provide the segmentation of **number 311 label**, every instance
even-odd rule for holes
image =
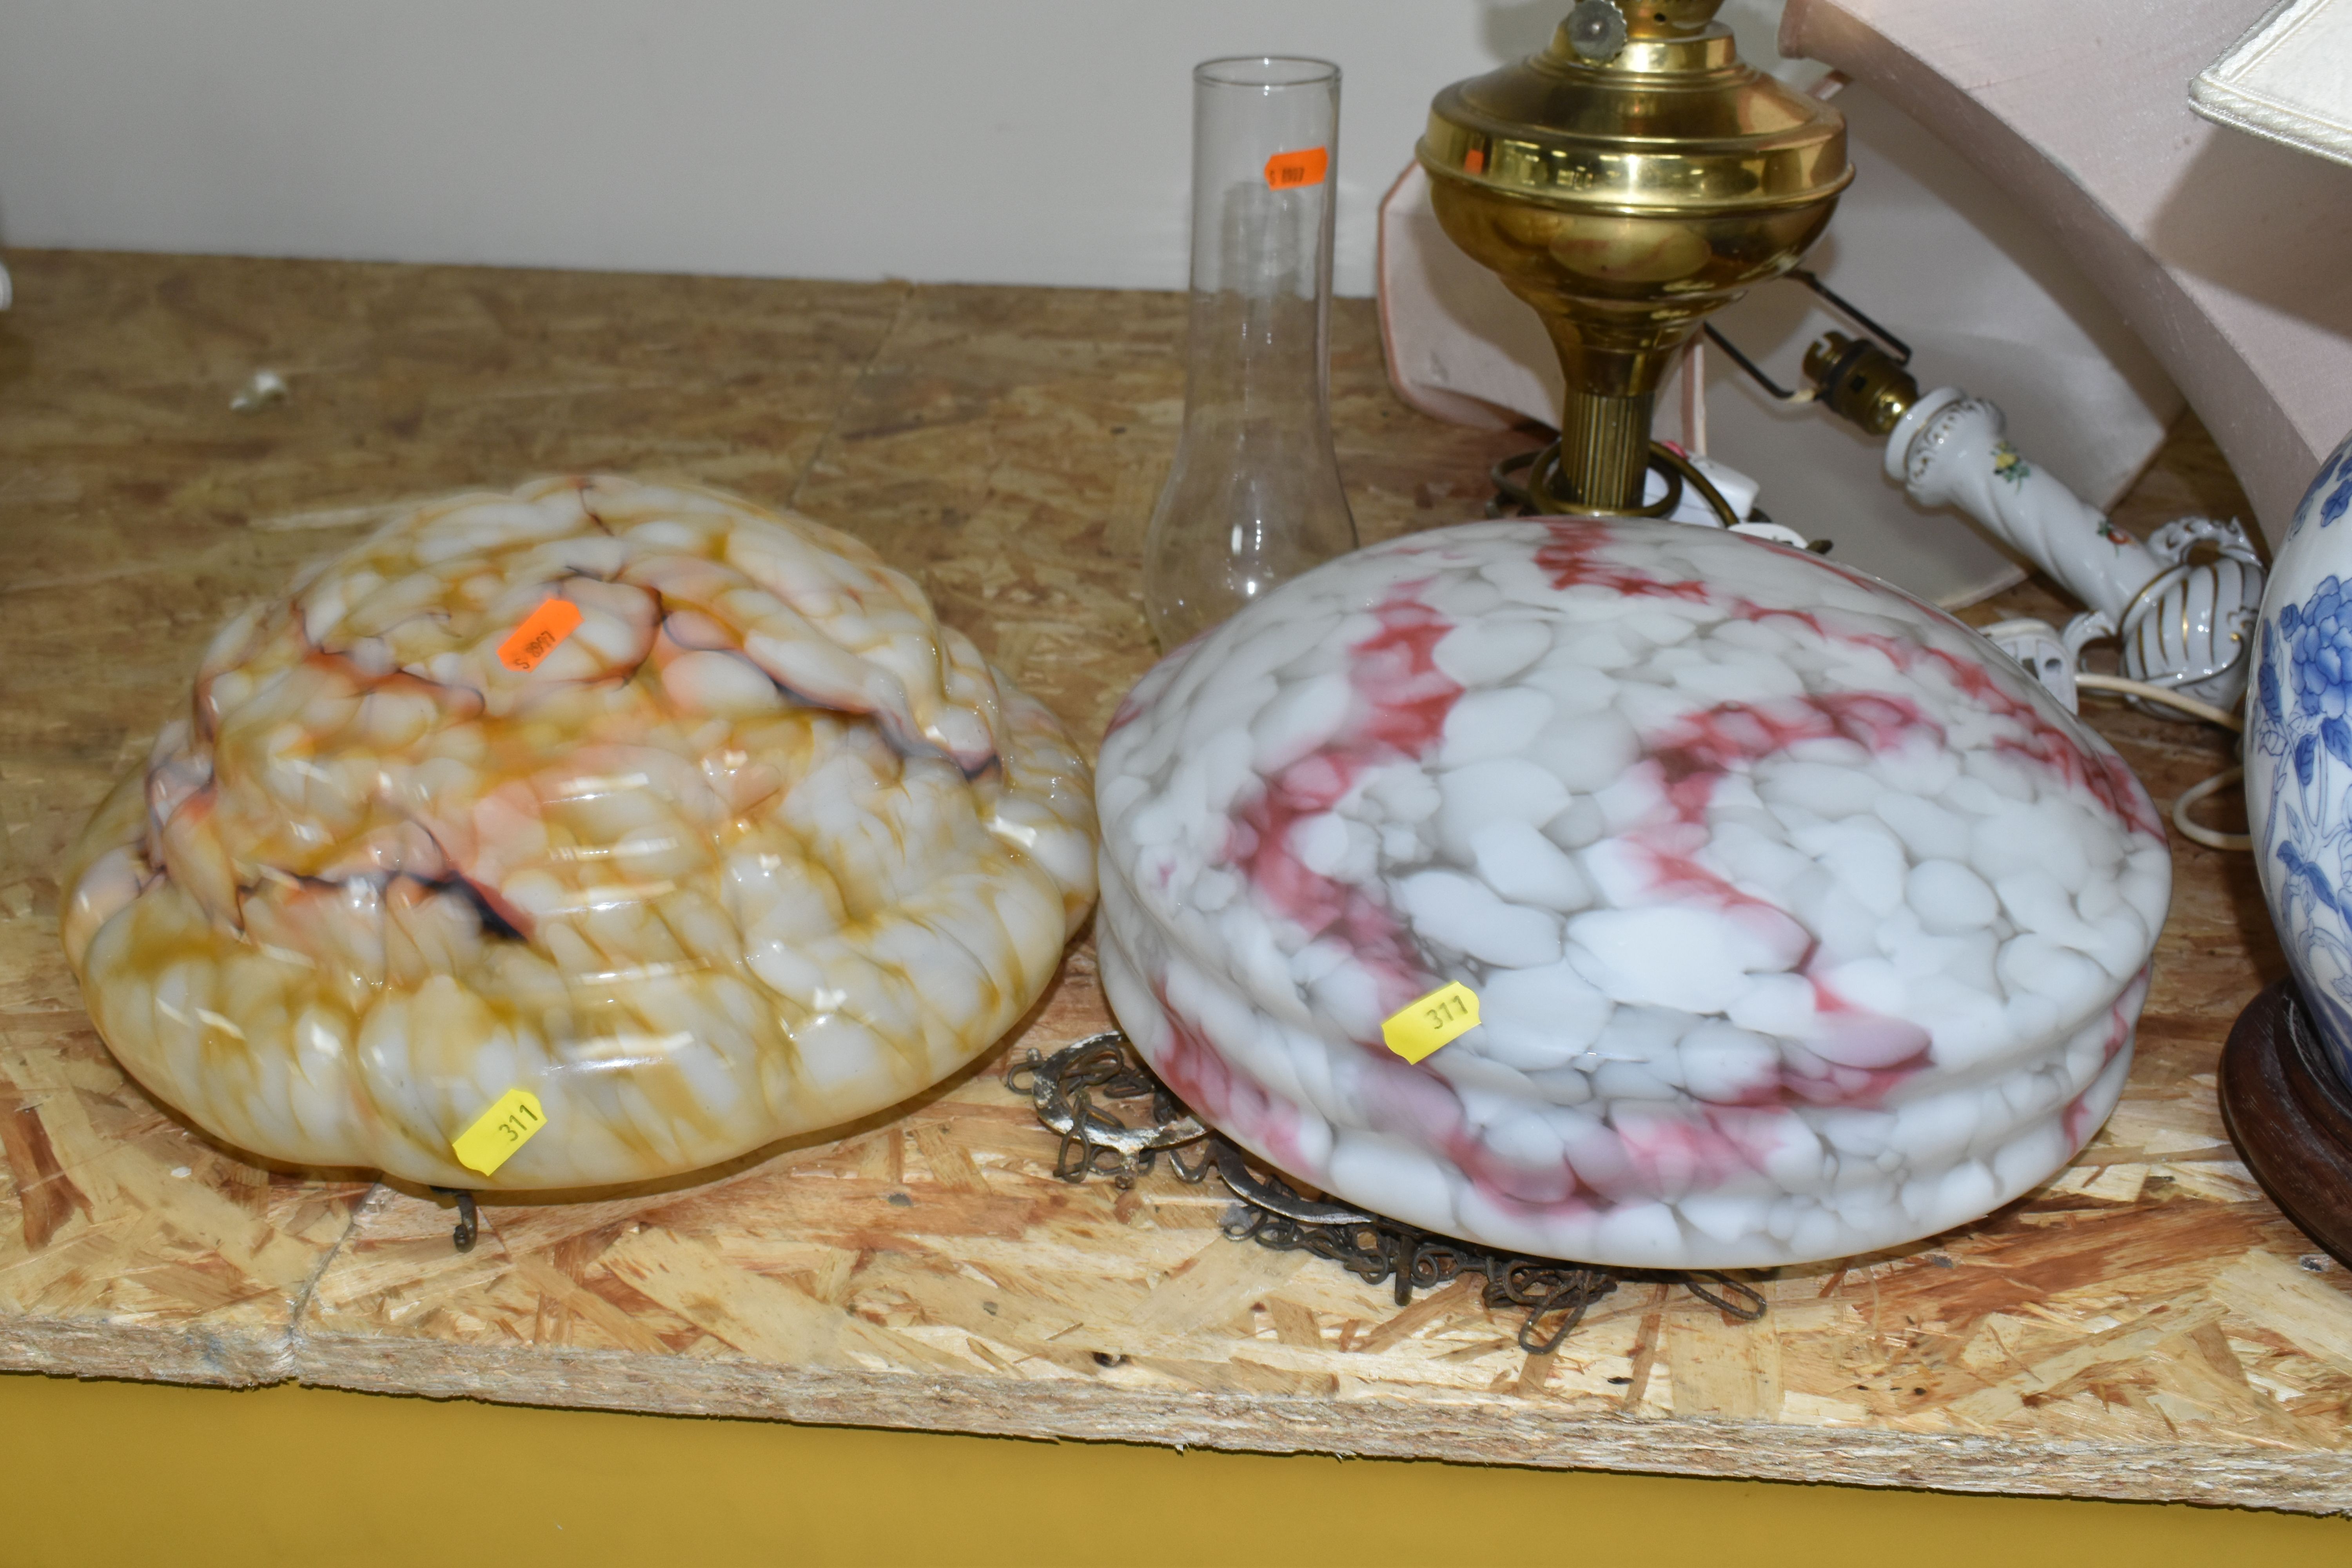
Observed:
[[[1383,1039],[1389,1049],[1409,1062],[1417,1063],[1481,1023],[1477,994],[1455,981],[1424,995],[1387,1018],[1382,1025]]]
[[[453,1141],[453,1150],[461,1164],[484,1175],[491,1175],[546,1124],[541,1103],[527,1090],[511,1088],[471,1125]]]

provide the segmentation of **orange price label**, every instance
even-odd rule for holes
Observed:
[[[520,672],[530,671],[582,623],[583,614],[576,605],[561,598],[550,598],[532,612],[499,648],[498,657],[502,665]]]
[[[1329,159],[1327,148],[1315,148],[1276,153],[1267,161],[1265,171],[1267,184],[1277,191],[1298,189],[1319,184],[1327,178]]]

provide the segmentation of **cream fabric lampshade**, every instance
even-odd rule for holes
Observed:
[[[2285,0],[2190,83],[2190,107],[2203,118],[2342,163],[2352,164],[2352,0]]]

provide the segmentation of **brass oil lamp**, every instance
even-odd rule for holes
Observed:
[[[1430,174],[1434,211],[1448,236],[1539,313],[1568,381],[1559,444],[1537,457],[1528,490],[1542,512],[1640,515],[1652,456],[1651,419],[1656,390],[1705,317],[1794,267],[1822,233],[1852,174],[1842,115],[1742,62],[1728,27],[1714,19],[1722,0],[1581,0],[1542,54],[1439,92],[1417,155]]]

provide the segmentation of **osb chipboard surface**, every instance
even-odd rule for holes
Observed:
[[[351,542],[385,500],[572,468],[700,477],[854,529],[925,580],[945,614],[1088,738],[1150,656],[1135,589],[1141,531],[1181,412],[1182,303],[1171,296],[715,280],[124,257],[18,255],[19,310],[0,321],[0,1365],[227,1384],[278,1380],[525,1402],[1193,1444],[2352,1510],[2352,1283],[2278,1216],[2231,1156],[2211,1098],[2218,1045],[2236,1010],[2281,968],[2248,863],[2187,846],[2124,1106],[2074,1170],[1988,1221],[1898,1253],[1759,1279],[1770,1315],[1744,1326],[1675,1289],[1627,1284],[1551,1356],[1518,1352],[1515,1320],[1450,1287],[1408,1307],[1326,1263],[1223,1240],[1217,1192],[1156,1176],[1131,1192],[1053,1179],[1054,1141],[1000,1084],[1002,1054],[900,1113],[655,1191],[489,1207],[474,1253],[450,1249],[450,1212],[411,1190],[254,1167],[182,1128],[117,1073],[83,1017],[54,940],[58,858],[81,816],[163,718],[211,626],[315,553]],[[1339,310],[1334,371],[1339,448],[1368,539],[1475,511],[1486,464],[1522,440],[1449,430],[1402,409],[1385,393],[1368,310]],[[2242,503],[2200,431],[2184,429],[2123,511],[2132,527]],[[2218,765],[2226,749],[2202,731],[2108,711],[2098,717],[2162,801]],[[1008,1049],[1051,1049],[1107,1022],[1085,945]],[[291,400],[251,418],[228,413],[229,395],[264,364],[289,375]],[[2058,615],[2057,601],[2028,587],[1999,610]]]

